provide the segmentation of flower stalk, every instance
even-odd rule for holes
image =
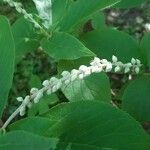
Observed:
[[[24,18],[31,22],[32,24],[33,22],[34,27],[40,30],[48,37],[50,37],[49,33],[35,20],[32,14],[28,13],[27,12],[24,8],[23,10],[23,7],[21,3],[19,2],[15,2],[12,0],[3,0],[3,2],[7,3],[10,7],[14,7],[18,13],[23,14]]]
[[[62,85],[68,86],[66,85],[68,85],[72,82],[77,79],[81,79],[81,80],[88,76],[90,76],[92,73],[109,72],[113,71],[116,72],[131,73],[138,74],[140,70],[141,65],[142,67],[140,60],[132,58],[131,62],[129,63],[124,64],[121,62],[117,60],[119,59],[115,56],[112,56],[112,62],[109,61],[105,59],[100,59],[96,57],[91,61],[90,66],[81,65],[78,70],[76,69],[71,70],[71,72],[65,71],[63,71],[61,75],[63,77],[59,79],[55,77],[53,77],[49,80],[45,80],[42,84],[43,86],[41,89],[33,88],[30,90],[30,94],[28,95],[24,98],[22,97],[18,97],[17,100],[22,103],[21,104],[18,108],[8,119],[3,126],[2,129],[5,129],[12,120],[14,118],[19,114],[21,115],[19,116],[24,116],[27,108],[31,108],[33,103],[38,103],[45,93],[48,95],[49,95],[56,92],[57,90],[61,89]]]

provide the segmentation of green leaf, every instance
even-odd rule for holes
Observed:
[[[125,90],[122,98],[123,100],[122,106],[125,111],[126,111],[139,121],[143,122],[148,121],[150,121],[150,102],[149,97],[150,99],[150,90],[149,92],[150,86],[150,76],[142,76],[133,81],[127,86]]]
[[[52,37],[49,40],[45,39],[42,42],[42,47],[49,55],[58,60],[65,59],[71,60],[76,59],[83,57],[94,56],[94,53],[93,53],[80,42],[79,40],[72,36],[66,33],[58,32],[59,33],[54,33]]]
[[[122,1],[114,6],[117,8],[130,8],[139,6],[143,3],[147,1],[148,0],[120,0]]]
[[[96,30],[88,33],[83,36],[82,39],[85,45],[91,50],[100,58],[104,58],[110,60],[111,60],[112,56],[113,55],[117,56],[119,60],[125,62],[123,63],[130,62],[132,57],[141,59],[141,55],[137,41],[127,34],[123,32],[113,29],[103,29],[101,30]]]
[[[98,29],[98,30],[106,27],[105,20],[105,16],[103,12],[100,12],[96,13],[94,16],[93,14],[92,21],[92,25],[94,29]]]
[[[45,96],[41,99],[39,103],[33,104],[33,105],[28,111],[28,116],[33,116],[40,115],[48,111],[51,106],[59,101],[58,97],[56,96],[58,95],[53,94],[51,95]]]
[[[64,94],[69,100],[69,101],[86,100],[98,100],[106,102],[110,102],[111,100],[111,93],[109,80],[105,73],[97,73],[90,75],[91,76],[85,78],[82,80],[78,79],[74,81],[67,86],[64,86],[62,89],[62,90]]]
[[[61,31],[68,31],[73,30],[71,29],[78,25],[85,20],[93,14],[99,10],[101,10],[109,6],[116,4],[116,3],[120,1],[118,0],[93,0],[95,1],[87,0],[78,0],[73,2],[69,5],[68,10],[65,16],[61,22],[60,20],[59,26]]]
[[[150,43],[149,45],[150,41],[150,33],[147,33],[142,39],[140,43],[140,46],[143,53],[144,58],[146,62],[146,66],[150,69]]]
[[[39,135],[42,135],[46,133],[46,131],[57,121],[52,121],[51,119],[39,117],[29,117],[24,119],[23,119],[16,122],[10,125],[8,128],[9,131],[13,131],[20,130],[28,132]]]
[[[39,76],[33,74],[32,73],[30,77],[29,84],[30,88],[35,87],[40,88],[41,86],[41,78],[40,80]]]
[[[1,136],[0,137],[0,150],[36,150],[34,149],[39,150],[55,150],[58,140],[56,139],[46,138],[35,135],[27,132],[21,131],[16,131],[12,132],[5,134]]]
[[[25,20],[24,17],[22,17],[18,19],[12,26],[13,38],[14,36],[16,51],[16,62],[20,61],[23,56],[28,52],[32,51],[38,48],[39,47],[39,43],[37,39],[36,40],[36,35],[34,29],[32,25],[29,21]]]
[[[70,149],[81,150],[85,146],[97,149],[101,149],[105,150],[109,149],[126,150],[146,150],[150,149],[150,139],[149,135],[145,133],[141,126],[131,117],[127,114],[122,111],[102,102],[94,101],[79,101],[77,102],[62,104],[51,109],[49,112],[45,114],[45,117],[59,121],[49,128],[50,129],[46,132],[46,136],[57,138],[59,136],[60,142],[57,146],[61,149],[66,149],[66,147],[70,147]]]
[[[57,66],[58,74],[60,75],[64,70],[69,71],[71,71],[73,69],[80,69],[78,68],[82,65],[86,65],[90,63],[93,58],[89,57],[83,57],[78,59],[72,60],[61,60],[59,61]]]
[[[1,16],[0,17],[0,119],[2,115],[2,113],[8,98],[8,94],[12,84],[13,75],[14,71],[15,51],[14,41],[12,35],[9,22],[8,21],[5,17]]]
[[[53,17],[53,23],[54,25],[59,23],[65,15],[66,15],[69,4],[72,3],[70,0],[53,0],[52,3]]]

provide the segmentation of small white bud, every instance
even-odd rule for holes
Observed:
[[[61,80],[59,80],[56,85],[57,89],[58,90],[62,85],[62,84]]]
[[[70,76],[70,72],[66,71],[64,71],[60,74],[64,77],[65,77],[68,76],[66,77]]]
[[[131,63],[134,65],[136,62],[137,61],[133,58],[131,59]]]
[[[45,87],[49,86],[49,80],[44,80],[46,81],[43,81],[42,85]]]
[[[21,97],[17,97],[17,101],[20,102],[22,102],[24,99]]]
[[[101,63],[105,64],[109,62],[105,59],[103,59],[102,58]]]
[[[74,69],[71,71],[71,75],[74,74],[72,75],[77,74],[80,72],[78,70]]]
[[[27,105],[28,108],[31,108],[32,107],[32,103],[30,101]]]
[[[79,71],[84,72],[86,72],[88,68],[87,66],[83,65],[82,64],[79,68]]]
[[[79,72],[78,70],[74,69],[71,71],[71,81],[75,81],[73,80],[77,79]]]
[[[115,67],[115,72],[118,72],[122,69],[118,66]]]
[[[131,80],[132,80],[132,75],[130,73],[128,79]]]
[[[111,63],[107,63],[106,68],[107,69],[104,71],[109,72],[112,70],[112,64]]]
[[[94,57],[94,60],[93,61],[97,63],[100,63],[101,61],[98,57]]]
[[[90,67],[84,66],[86,65],[81,65],[79,69],[79,72],[85,74],[83,75],[87,76],[91,74],[91,70]]]
[[[53,85],[58,84],[56,83],[60,80],[55,77],[52,77],[49,82],[49,84],[53,86]]]
[[[117,57],[113,55],[112,58],[112,60],[114,63],[118,61],[118,58]]]
[[[46,93],[48,94],[46,95],[50,95],[52,92],[51,88],[49,88]]]
[[[61,75],[64,77],[61,78],[62,82],[64,82],[66,85],[70,83],[71,77],[71,76],[70,72],[66,71],[63,71]]]
[[[41,91],[39,91],[34,99],[34,103],[38,103],[39,101],[43,96],[43,92]]]
[[[71,75],[71,81],[73,81],[77,79],[78,75]]]
[[[64,81],[64,84],[67,85],[70,83],[70,80],[68,79]]]
[[[140,68],[138,67],[135,68],[135,72],[137,75],[140,71]]]
[[[26,106],[30,101],[30,96],[26,96],[23,102]]]
[[[91,61],[90,65],[95,66],[96,66],[101,63],[101,61],[98,57],[94,57],[94,60]]]
[[[129,68],[133,66],[132,65],[131,63],[128,63],[124,65]]]
[[[30,91],[31,94],[34,94],[38,92],[38,89],[36,88],[32,88]]]
[[[136,61],[137,65],[141,65],[141,61],[138,59],[136,59]]]
[[[25,108],[26,110],[25,106],[21,106],[19,112],[20,110],[20,116],[24,116],[25,114]]]
[[[93,73],[97,73],[103,71],[102,65],[101,67],[95,66],[91,66],[90,68],[92,72]]]
[[[52,93],[54,93],[58,90],[56,85],[52,87]]]
[[[120,66],[124,66],[124,64],[120,61],[119,60],[116,64],[116,65],[122,67]]]
[[[124,73],[128,73],[130,70],[130,68],[129,67],[125,67]]]
[[[84,78],[84,74],[82,73],[81,74],[80,73],[78,77],[80,78],[78,79],[83,79]]]

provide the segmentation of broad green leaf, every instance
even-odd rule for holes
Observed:
[[[146,62],[146,66],[150,69],[150,33],[146,34],[143,38],[140,43],[140,46],[142,50],[144,57],[144,58]]]
[[[57,95],[53,94],[49,96],[44,96],[40,101],[39,103],[33,104],[33,105],[28,111],[28,116],[33,116],[40,115],[48,111],[51,106],[52,108],[52,104],[53,105],[59,101]]]
[[[32,74],[31,73],[29,84],[30,88],[35,87],[40,88],[41,86],[41,78],[40,80],[39,76]]]
[[[81,150],[85,146],[90,147],[97,150],[99,149],[108,150],[106,149],[129,150],[146,150],[150,149],[150,138],[148,134],[146,134],[142,128],[134,119],[124,112],[109,105],[101,102],[95,101],[79,101],[77,102],[62,104],[53,108],[45,114],[45,117],[59,121],[49,128],[50,129],[46,132],[46,136],[58,138],[59,136],[60,142],[57,146],[61,149],[65,149],[70,146],[70,149]]]
[[[12,83],[13,76],[14,70],[15,52],[15,47],[14,42],[11,31],[9,22],[8,21],[5,17],[1,16],[0,17],[0,118],[1,118],[3,110],[7,101],[9,91],[11,87]]]
[[[54,33],[50,39],[44,39],[42,42],[42,48],[52,57],[58,60],[65,59],[70,60],[77,59],[83,57],[90,56],[94,56],[94,53],[93,53],[87,48],[77,39],[69,34],[60,32],[56,33]]]
[[[115,5],[117,6],[114,7],[119,8],[130,8],[139,6],[143,3],[149,0],[121,0],[121,2]]]
[[[126,88],[123,95],[122,99],[123,101],[122,106],[125,111],[126,111],[139,121],[143,122],[148,121],[150,121],[150,102],[150,76],[142,76],[131,82]]]
[[[65,16],[62,20],[61,22],[60,20],[59,26],[61,31],[71,31],[72,29],[73,28],[78,25],[85,20],[93,14],[99,10],[101,10],[107,7],[115,4],[119,2],[119,0],[93,0],[95,1],[87,0],[79,0],[72,2],[69,6],[67,12]]]
[[[73,60],[61,60],[59,61],[57,66],[58,74],[60,75],[64,70],[69,71],[71,71],[73,69],[80,69],[78,68],[82,65],[86,65],[90,64],[90,63],[93,58],[89,57],[85,57],[81,58]]]
[[[68,5],[69,7],[70,3],[73,3],[69,0],[53,0],[52,3],[52,8],[53,20],[52,20],[54,25],[58,24],[66,14],[67,13]]]
[[[57,146],[58,140],[56,139],[46,138],[35,135],[27,132],[21,131],[13,131],[15,132],[11,132],[0,136],[0,150],[36,150],[34,149],[39,150],[55,150],[56,146]]]
[[[92,24],[93,28],[98,30],[106,27],[105,20],[105,16],[103,12],[100,12],[96,13],[94,16],[93,14],[92,20]]]
[[[54,125],[52,124],[56,122],[57,121],[52,121],[51,119],[39,117],[30,117],[23,119],[16,122],[10,125],[8,128],[9,131],[13,131],[20,130],[32,133],[39,135],[42,135],[46,133],[46,132],[50,127],[50,126]]]
[[[20,61],[23,56],[28,52],[32,51],[38,48],[39,47],[39,43],[37,39],[36,40],[36,35],[34,29],[32,25],[29,21],[25,20],[22,16],[22,18],[19,18],[12,26],[13,37],[14,37],[16,49],[16,62]]]
[[[67,86],[64,86],[62,89],[62,90],[64,94],[69,100],[69,101],[86,100],[98,100],[106,102],[110,102],[111,100],[111,92],[109,80],[105,73],[97,73],[90,75],[91,76],[85,78],[82,80],[78,79],[74,81]]]
[[[111,60],[112,55],[113,55],[117,56],[119,60],[125,62],[123,63],[130,62],[132,57],[141,59],[141,54],[139,49],[138,42],[126,33],[113,29],[103,29],[101,30],[96,30],[88,33],[83,36],[82,39],[85,45],[92,51],[100,58],[104,58],[110,60]]]

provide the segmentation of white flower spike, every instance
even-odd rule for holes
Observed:
[[[21,116],[25,115],[26,109],[27,108],[31,108],[33,103],[38,103],[43,96],[44,92],[45,93],[48,95],[55,92],[61,88],[63,84],[64,85],[67,85],[71,83],[73,81],[77,79],[82,79],[86,77],[86,76],[90,76],[92,73],[96,73],[104,71],[105,72],[110,72],[114,69],[115,72],[130,73],[134,73],[138,74],[140,72],[141,62],[140,60],[132,58],[131,62],[124,64],[118,60],[116,56],[113,56],[112,59],[113,59],[112,62],[109,61],[105,59],[102,59],[102,60],[96,57],[91,61],[90,66],[81,65],[78,70],[74,69],[71,72],[65,71],[62,72],[62,78],[59,79],[55,77],[53,77],[49,80],[45,80],[42,84],[43,86],[42,88],[38,90],[37,88],[32,88],[30,92],[30,95],[28,95],[23,99],[22,97],[18,97],[17,100],[20,102],[22,102],[18,109],[11,115],[5,123],[2,128],[5,129],[14,117],[18,114],[22,115]]]

